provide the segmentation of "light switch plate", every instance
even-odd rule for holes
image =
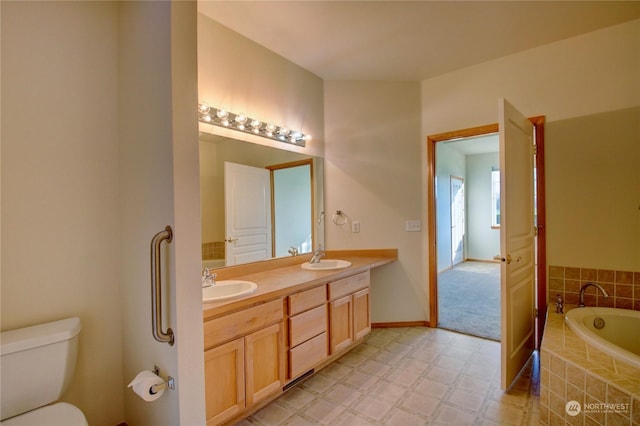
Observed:
[[[356,220],[354,220],[353,222],[352,220],[351,227],[352,233],[359,233],[360,231],[360,222]]]
[[[419,220],[407,220],[405,223],[405,230],[408,232],[421,232],[421,221]]]

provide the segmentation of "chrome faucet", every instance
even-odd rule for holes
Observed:
[[[584,297],[585,291],[589,286],[593,286],[595,287],[603,294],[604,298],[608,298],[609,296],[607,292],[603,287],[596,283],[590,282],[588,282],[582,286],[580,290],[579,297],[579,307],[585,307],[584,301]]]
[[[311,264],[315,264],[320,263],[320,258],[325,256],[325,253],[322,247],[323,246],[319,246],[313,253],[312,257],[309,262]]]
[[[212,287],[216,285],[215,278],[216,280],[217,274],[215,273],[210,273],[212,272],[208,268],[204,268],[201,275],[202,281],[202,287]]]
[[[292,256],[297,256],[299,253],[297,248],[293,246],[290,246],[290,250],[289,248],[288,253]]]
[[[556,313],[563,313],[564,305],[564,303],[563,299],[560,294],[557,294],[556,303]]]

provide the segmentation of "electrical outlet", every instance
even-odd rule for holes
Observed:
[[[359,233],[360,231],[360,222],[358,221],[352,221],[351,226],[352,233]]]

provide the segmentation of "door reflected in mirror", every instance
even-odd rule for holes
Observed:
[[[323,208],[323,164],[320,158],[215,135],[200,133],[200,185],[202,228],[202,252],[203,266],[209,268],[227,266],[311,252],[316,245],[323,244],[323,223],[320,219]]]

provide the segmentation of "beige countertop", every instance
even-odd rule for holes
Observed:
[[[234,279],[250,281],[257,284],[257,290],[250,295],[232,300],[203,304],[203,318],[206,320],[225,313],[281,297],[331,281],[337,280],[393,262],[397,260],[397,249],[372,249],[370,250],[355,250],[327,251],[324,259],[341,259],[350,261],[353,265],[344,269],[314,271],[302,269],[300,265],[310,259],[310,254],[271,260],[249,264],[222,268],[213,270],[217,275],[218,280]]]

